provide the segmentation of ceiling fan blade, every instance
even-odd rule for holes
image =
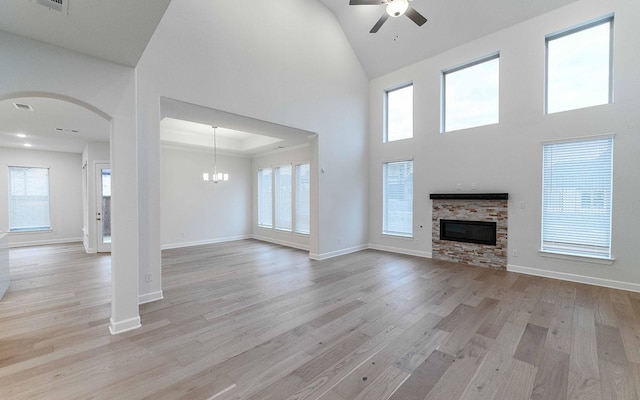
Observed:
[[[387,13],[385,12],[382,16],[376,23],[370,31],[370,33],[376,33],[381,27],[388,18],[389,17]]]
[[[350,0],[349,5],[378,5],[385,4],[388,2],[385,0]]]
[[[428,21],[427,20],[422,14],[421,14],[413,8],[410,5],[404,14],[408,17],[415,23],[419,26],[421,26]]]

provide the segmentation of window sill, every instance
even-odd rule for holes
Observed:
[[[382,236],[385,237],[397,239],[408,240],[413,240],[414,238],[414,236],[413,235],[409,235],[396,233],[392,233],[382,232]]]
[[[602,258],[587,256],[568,254],[539,250],[540,256],[544,257],[575,261],[584,262],[603,265],[613,265],[615,261],[615,258]]]
[[[9,231],[5,233],[7,233],[13,235],[35,234],[48,234],[53,232],[52,228],[47,230],[41,230],[21,231]]]

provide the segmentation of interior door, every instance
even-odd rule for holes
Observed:
[[[111,252],[111,177],[110,164],[106,163],[96,163],[96,186],[97,204],[96,202],[97,244],[96,248],[98,252]]]

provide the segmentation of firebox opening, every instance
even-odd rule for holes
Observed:
[[[474,221],[453,220],[441,219],[440,222],[440,240],[445,240],[489,245],[496,246],[496,222]]]

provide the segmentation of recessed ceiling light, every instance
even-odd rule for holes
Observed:
[[[27,147],[32,147],[32,144],[28,143],[24,143],[24,146]]]
[[[19,133],[15,135],[18,137],[21,138],[26,138],[26,134],[20,133]]]

